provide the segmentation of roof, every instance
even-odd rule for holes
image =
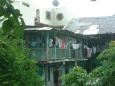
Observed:
[[[115,16],[106,16],[104,17],[93,17],[79,18],[74,19],[71,21],[62,29],[67,30],[68,30],[73,32],[77,34],[89,35],[100,34],[111,33],[115,33]]]
[[[55,32],[58,34],[61,34],[71,36],[76,37],[76,33],[75,35],[73,32],[66,30],[59,29],[48,27],[41,27],[43,28],[35,27],[25,27],[27,28],[23,30],[28,31],[44,31],[56,33]]]
[[[32,28],[27,28],[24,30],[52,30],[54,28],[46,27],[39,28],[37,27],[32,27],[34,28],[30,27]]]
[[[86,35],[93,35],[98,34],[99,30],[99,26],[97,25],[92,25],[90,26],[89,27],[89,28],[83,31],[83,34]]]
[[[37,22],[39,23],[35,22],[35,26],[38,27],[46,27],[59,28],[63,28],[64,26],[65,25],[60,25],[54,26],[56,25],[50,25],[43,23]]]

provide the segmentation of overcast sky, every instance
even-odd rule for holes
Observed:
[[[96,0],[96,3],[95,1],[93,2],[90,0],[58,0],[60,4],[59,7],[66,7],[77,17],[85,17],[100,16],[110,16],[115,14],[115,0]],[[40,7],[41,8],[48,8],[53,7],[52,2],[54,0],[30,0],[35,4],[37,5],[33,7],[38,8]]]

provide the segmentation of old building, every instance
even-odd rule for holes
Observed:
[[[65,25],[73,18],[73,14],[65,7],[61,7],[57,5],[59,5],[59,1],[57,0],[52,0],[52,3],[53,7],[51,8],[39,8],[36,10],[35,25],[38,26],[42,25],[53,26],[53,27],[58,26],[58,27],[61,26],[63,27]]]
[[[30,49],[30,57],[33,58],[38,61],[39,67],[39,73],[43,78],[45,81],[45,85],[48,86],[58,86],[62,85],[64,81],[62,80],[61,79],[62,75],[63,75],[69,72],[75,65],[76,60],[85,60],[87,59],[82,57],[81,49],[81,45],[77,43],[76,36],[75,34],[69,31],[65,30],[61,30],[53,29],[49,27],[37,28],[33,27],[35,28],[29,28],[25,29],[25,39],[27,47]]]
[[[86,67],[90,73],[91,69],[92,70],[94,63],[94,61],[97,59],[95,58],[97,55],[95,57],[96,52],[97,54],[103,51],[108,45],[108,44],[111,40],[115,40],[115,16],[104,16],[102,17],[90,17],[80,18],[76,18],[69,22],[63,29],[66,30],[73,32],[77,34],[82,35],[82,41],[83,45],[84,45],[91,49],[92,55],[93,56],[90,56],[94,58],[88,58],[90,60],[87,60],[88,66]],[[81,37],[77,37],[78,40]],[[85,56],[87,55],[86,53]],[[89,64],[90,62],[90,66]]]
[[[29,1],[24,0],[18,1],[20,0],[13,0],[16,2],[12,4],[20,10],[23,15],[26,25],[26,27],[24,35],[24,40],[28,49],[30,49],[30,58],[36,60],[39,67],[38,73],[42,76],[45,81],[45,86],[58,86],[63,85],[63,81],[64,82],[61,78],[61,76],[67,73],[76,65],[82,65],[78,63],[80,62],[84,62],[88,59],[92,57],[97,53],[103,51],[110,40],[114,38],[114,37],[113,33],[112,35],[110,34],[115,32],[114,27],[114,15],[113,17],[87,18],[74,19],[70,21],[73,17],[66,8],[62,7],[58,7],[59,2],[56,0],[53,1],[54,8],[39,8],[36,10],[32,8]]]

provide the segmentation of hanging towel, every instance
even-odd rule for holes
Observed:
[[[63,39],[61,43],[61,48],[65,48],[65,41]]]
[[[92,54],[92,48],[88,48],[87,46],[87,57],[90,58]]]
[[[79,49],[79,44],[72,44],[73,49]]]
[[[54,46],[52,45],[53,39],[49,39],[49,47],[50,47]]]
[[[93,53],[96,54],[96,47],[93,47]]]

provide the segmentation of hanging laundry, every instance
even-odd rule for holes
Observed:
[[[66,42],[66,48],[69,48],[69,44],[70,43]]]
[[[65,48],[68,48],[68,44],[69,45],[66,37],[65,40]]]
[[[87,47],[84,47],[84,54],[83,52],[84,55],[83,56],[87,58],[87,52],[88,54],[87,49]]]
[[[65,40],[62,40],[61,44],[61,48],[65,48]]]
[[[58,42],[59,40],[59,48],[61,48],[61,41],[63,40],[59,39]]]
[[[96,54],[96,48],[97,47],[93,46],[93,53]]]
[[[92,54],[92,48],[88,48],[87,46],[87,58],[90,58]]]
[[[79,49],[79,44],[72,44],[73,49]]]
[[[90,58],[92,55],[92,48],[90,48],[85,45],[84,46],[84,56],[85,54],[86,58]]]
[[[49,47],[53,47],[53,44],[52,46],[53,42],[53,39],[49,39]]]
[[[60,40],[57,36],[56,38],[56,48],[59,48],[59,44]]]
[[[51,47],[54,47],[56,42],[56,39],[54,37],[52,43],[53,46]]]

